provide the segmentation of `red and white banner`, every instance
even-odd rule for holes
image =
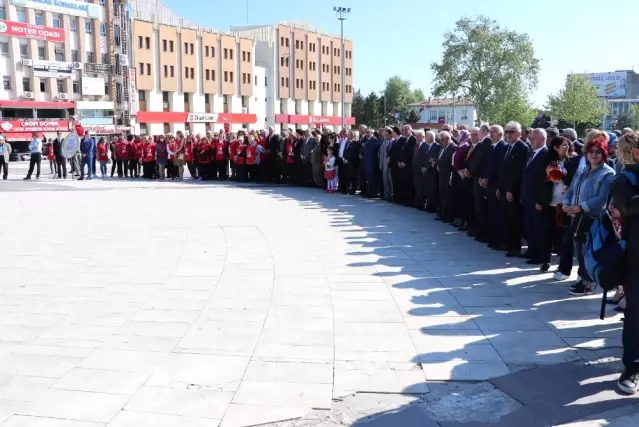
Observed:
[[[341,125],[341,116],[324,116],[302,115],[297,115],[277,114],[275,117],[275,123],[298,124],[307,124],[319,126],[324,125]],[[355,117],[344,117],[344,121],[345,125],[355,125]]]
[[[251,124],[257,122],[257,116],[253,114],[225,113],[200,113],[178,112],[164,112],[138,111],[136,117],[137,123],[212,123]]]
[[[41,120],[37,119],[26,119],[24,120],[6,120],[0,122],[0,130],[7,133],[32,132],[45,132],[68,131],[70,128],[70,121],[53,119],[46,120],[46,119]]]
[[[43,40],[61,43],[65,43],[65,34],[64,29],[31,24],[12,21],[0,20],[0,35],[5,35],[13,37],[28,38],[38,40]]]
[[[119,134],[125,132],[130,129],[128,127],[120,126],[116,127],[115,125],[82,125],[85,131],[91,132],[92,134],[105,135]]]

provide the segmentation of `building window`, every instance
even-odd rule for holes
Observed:
[[[149,63],[147,63],[146,66],[147,71],[147,75],[151,75],[151,64]]]
[[[171,65],[170,68],[170,77],[174,77],[174,70],[175,70],[173,65]]]
[[[92,27],[90,19],[89,21],[85,21],[85,33],[88,34],[92,34]]]
[[[254,85],[257,86],[258,84],[258,79],[256,75],[254,79],[255,80]]]
[[[211,70],[211,76],[212,76],[211,80],[215,81],[216,77],[216,72],[215,70]]]
[[[297,40],[295,41],[296,49],[299,49],[299,40]]]
[[[22,44],[22,42],[19,46],[20,50],[20,57],[23,59],[27,59],[29,58],[28,49],[28,45],[26,44]]]
[[[89,51],[87,53],[87,57],[86,61],[90,63],[94,63],[94,53]]]
[[[290,78],[286,77],[286,87],[289,87],[289,79]]]
[[[150,49],[150,37],[145,37],[145,43],[146,49]]]
[[[232,61],[233,57],[233,50],[231,50],[233,49],[229,50],[229,57]]]
[[[144,65],[143,63],[139,63],[139,73],[140,75],[144,75]]]
[[[226,48],[224,48],[224,59],[228,59],[228,49]]]
[[[189,67],[185,67],[185,78],[189,78]]]
[[[41,92],[45,92],[47,91],[46,86],[46,79],[42,78],[40,80],[40,90]]]
[[[224,81],[227,82],[228,82],[228,71],[224,71]]]
[[[0,19],[6,19],[6,12],[4,7],[0,7]]]
[[[215,57],[215,47],[212,46],[211,49],[211,57]]]
[[[69,17],[70,26],[70,30],[71,32],[75,32],[77,31],[76,24],[76,18],[74,17]]]
[[[73,80],[72,89],[73,87],[73,93],[75,94],[79,94],[80,92],[80,86],[79,81],[75,80]]]
[[[168,65],[164,65],[164,77],[168,77]]]
[[[9,47],[8,42],[0,42],[0,56],[4,57],[8,57],[9,55]]]
[[[289,39],[287,38],[286,37],[285,42],[286,47],[289,47]]]
[[[17,9],[16,14],[17,12],[17,21],[22,23],[26,22],[26,16],[24,10],[25,9]]]
[[[281,86],[284,87],[285,85],[285,78],[283,77],[281,77]]]
[[[246,52],[244,51],[242,51],[242,61],[245,62],[246,60]]]
[[[187,54],[188,54],[188,43],[186,42],[184,42],[184,53]]]
[[[163,39],[162,41],[163,51],[166,52],[168,48],[168,44],[166,39]]]
[[[35,17],[35,24],[38,25],[43,25],[43,15],[41,14],[36,14]]]
[[[145,101],[145,92],[143,91],[139,91],[138,94],[138,100],[141,101]]]
[[[233,82],[233,72],[230,72],[229,75],[229,79],[232,84]]]
[[[143,48],[143,38],[142,36],[138,36],[138,48],[141,49]]]
[[[106,36],[106,27],[105,23],[101,23],[100,26],[100,32],[101,36]]]
[[[107,53],[102,53],[101,56],[101,63],[104,64],[109,64],[108,55]]]
[[[280,60],[280,64],[283,68],[284,64],[284,57],[281,57]]]
[[[192,43],[190,43],[190,54],[193,55],[194,55],[194,44]]]
[[[38,59],[43,60],[45,60],[45,55],[46,55],[45,51],[45,47],[43,46],[38,46]]]
[[[64,80],[62,79],[58,79],[56,80],[57,92],[59,93],[61,93],[65,92],[64,87]]]
[[[284,37],[281,37],[281,46],[284,46]]]
[[[207,81],[210,80],[210,71],[211,70],[207,69],[205,71],[205,78]]]
[[[79,55],[78,50],[73,50],[71,51],[72,55],[71,54],[73,63],[74,62],[78,62],[79,60]]]
[[[11,81],[10,76],[3,76],[3,89],[6,90],[11,90]]]
[[[468,110],[464,109],[465,110],[461,110],[461,115],[460,119],[463,120],[467,120],[468,118]]]
[[[26,77],[22,79],[22,81],[23,91],[30,92],[31,90],[30,79],[27,77]]]
[[[208,57],[209,57],[209,46],[205,46],[205,56]]]
[[[192,66],[190,69],[190,78],[193,79],[195,78],[194,72],[194,68]]]

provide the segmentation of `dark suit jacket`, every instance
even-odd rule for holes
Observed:
[[[499,175],[508,145],[505,141],[501,140],[493,148],[492,143],[490,150],[485,157],[482,168],[481,176],[484,178],[488,178],[488,184],[490,188],[498,188]]]
[[[564,181],[565,185],[570,186],[571,183],[577,172],[582,156],[580,155],[576,155],[566,160],[566,176],[564,177]]]
[[[414,154],[416,143],[416,138],[412,135],[408,136],[410,137],[405,138],[405,143],[403,144],[402,151],[400,155],[400,161],[406,164],[405,166],[405,170],[410,171],[413,161]]]
[[[521,195],[522,201],[527,204],[532,204],[536,203],[545,207],[549,205],[552,197],[553,184],[550,182],[546,182],[546,169],[550,162],[550,154],[548,149],[545,145],[540,152],[528,164],[528,159],[535,152],[531,150],[527,157],[526,164],[525,164],[522,178]]]
[[[447,183],[453,168],[452,161],[453,155],[457,149],[457,145],[451,141],[445,148],[442,148],[444,151],[440,158],[438,158],[437,163],[438,170],[439,174],[440,184],[444,178]]]
[[[519,200],[519,196],[521,188],[521,183],[524,169],[530,149],[523,141],[519,140],[514,143],[510,151],[503,160],[502,167],[499,176],[498,188],[503,193],[510,192],[516,200]]]
[[[421,168],[427,168],[429,164],[429,148],[430,148],[426,142],[422,142],[421,146],[418,148],[416,153],[413,159],[412,165],[414,173],[421,173]]]
[[[278,156],[277,154],[282,152],[283,139],[281,138],[279,134],[274,134],[267,138],[266,149],[270,151],[269,157],[273,158]]]
[[[402,156],[403,148],[406,142],[405,137],[401,137],[393,142],[389,150],[389,157],[391,161],[390,167],[397,167],[399,162],[401,161]]]
[[[477,179],[483,177],[482,174],[483,169],[485,160],[490,154],[492,150],[492,141],[488,137],[480,141],[471,152],[467,162],[469,171],[473,179]]]
[[[351,164],[356,164],[359,160],[360,148],[361,144],[358,141],[350,140],[346,142],[346,145],[344,150],[343,157]]]

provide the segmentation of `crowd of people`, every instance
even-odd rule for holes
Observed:
[[[613,132],[590,129],[582,140],[574,129],[541,128],[529,129],[511,121],[504,126],[483,124],[477,127],[443,125],[440,131],[412,129],[410,125],[375,130],[362,125],[356,130],[343,129],[338,134],[325,129],[249,131],[209,133],[201,137],[178,132],[174,135],[113,137],[109,142],[100,137],[97,141],[87,132],[82,135],[78,156],[70,160],[71,172],[79,175],[79,180],[94,178],[98,164],[101,179],[110,177],[183,180],[186,167],[192,180],[234,180],[239,182],[284,183],[376,198],[422,210],[435,215],[436,220],[449,224],[495,251],[504,251],[506,257],[520,258],[544,272],[549,271],[553,252],[559,256],[554,278],[560,280],[568,279],[577,258],[579,279],[569,290],[574,295],[590,295],[595,284],[584,266],[585,237],[593,222],[604,210],[611,212],[620,236],[625,237],[628,265],[627,278],[610,302],[618,304],[625,317],[623,334],[625,371],[619,379],[619,388],[628,393],[636,391],[639,384],[639,198],[639,189],[618,172],[622,170],[639,176],[639,133],[629,129]],[[61,153],[62,136],[43,144],[35,133],[30,145],[31,161],[26,179],[31,179],[35,167],[39,178],[41,157],[46,154],[52,172],[60,178],[67,178],[67,160]],[[11,150],[0,136],[0,160]],[[6,162],[0,162],[6,180]],[[524,241],[528,250],[522,252]]]

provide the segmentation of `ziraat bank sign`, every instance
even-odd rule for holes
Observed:
[[[30,8],[75,16],[103,20],[103,8],[97,4],[89,3],[79,0],[11,0],[11,3],[17,6]]]
[[[6,35],[11,37],[26,38],[56,42],[61,43],[65,43],[65,33],[63,29],[30,24],[12,21],[0,20],[0,35]]]
[[[70,129],[70,125],[69,121],[63,120],[43,120],[31,119],[29,120],[8,120],[0,122],[0,130],[7,133],[22,132],[46,132],[67,131]]]
[[[189,113],[186,121],[190,123],[202,123],[209,122],[216,123],[218,120],[218,113],[204,113],[200,114],[196,113]]]

